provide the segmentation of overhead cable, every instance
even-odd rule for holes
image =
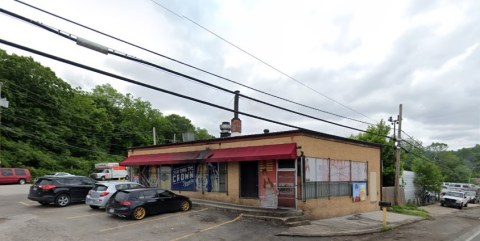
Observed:
[[[227,89],[207,82],[173,70],[160,66],[138,58],[106,47],[84,39],[75,36],[64,31],[59,30],[42,24],[19,15],[0,8],[0,11],[30,23],[34,23],[34,25],[39,26],[43,29],[46,29],[51,32],[59,35],[68,39],[76,42],[80,45],[105,54],[107,53],[133,61],[141,63],[176,75],[181,77],[186,78],[223,91],[228,93],[235,94],[235,92]],[[382,136],[375,133],[366,131],[358,128],[352,127],[334,122],[326,120],[292,110],[260,100],[241,94],[239,95],[243,97],[259,103],[292,113],[327,123],[341,127],[361,132],[374,134],[380,136]],[[387,136],[383,136],[381,137],[391,138]]]
[[[237,111],[205,101],[195,98],[164,89],[144,83],[128,78],[85,65],[40,51],[24,46],[2,39],[0,39],[0,43],[16,48],[48,58],[83,69],[103,75],[117,79],[137,85],[154,90],[158,91],[181,98],[213,107],[227,111],[232,112],[236,112],[242,115],[272,123],[296,129],[303,130],[314,131],[308,129],[285,123],[254,115],[239,111]]]
[[[102,35],[145,51],[164,58],[177,63],[188,67],[202,72],[224,80],[241,86],[260,93],[297,105],[317,111],[327,114],[346,119],[369,125],[374,125],[371,123],[344,116],[323,110],[300,103],[278,96],[272,94],[249,86],[241,83],[208,71],[181,61],[154,51],[132,43],[111,35],[95,29],[58,15],[37,7],[19,0],[15,0],[15,1],[37,10],[60,19]],[[163,8],[180,17],[181,17],[169,9],[159,5]]]
[[[197,22],[184,15],[177,14],[172,10],[153,0],[150,0],[154,3],[172,13],[178,17],[183,18],[220,39],[230,45],[260,62],[281,74],[290,79],[311,90],[329,100],[347,109],[363,116],[368,119],[372,119],[362,113],[351,108],[328,96],[309,86],[288,74],[256,56],[233,43],[229,41],[223,37],[209,29],[203,26]]]

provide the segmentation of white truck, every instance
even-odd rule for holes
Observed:
[[[441,198],[441,206],[452,206],[461,209],[468,206],[468,203],[469,199],[464,192],[454,191],[447,191]]]
[[[102,180],[121,179],[129,179],[128,172],[126,168],[127,167],[121,166],[117,163],[98,163],[96,164],[95,165],[95,172],[91,174],[90,175],[91,178],[98,180]]]

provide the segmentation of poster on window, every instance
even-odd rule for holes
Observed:
[[[329,160],[325,159],[307,158],[305,160],[305,178],[307,182],[328,181],[329,181]]]
[[[316,159],[314,158],[305,158],[305,181],[307,182],[311,182],[316,181],[316,172],[315,174],[316,168]]]
[[[269,160],[267,161],[259,161],[259,184],[260,182],[259,192],[260,206],[266,208],[277,208],[278,204],[277,196],[276,183],[276,162],[273,160]]]
[[[352,184],[352,201],[355,202],[361,202],[366,200],[367,193],[366,190],[366,182],[355,182],[353,183]]]
[[[187,165],[174,165],[172,168],[172,190],[194,191],[195,189],[195,183],[196,179],[195,172],[195,165],[193,164],[189,164]]]
[[[350,181],[350,161],[336,160],[330,160],[330,181]]]
[[[362,162],[352,161],[351,166],[352,164],[352,181],[367,181],[367,164],[366,162]]]

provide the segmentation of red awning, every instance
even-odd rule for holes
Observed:
[[[191,152],[164,153],[159,154],[139,155],[133,155],[128,157],[119,164],[122,166],[129,166],[150,165],[176,164],[187,163],[191,163],[197,160],[204,160],[209,152],[207,151],[193,151]]]
[[[233,148],[219,149],[211,150],[211,152],[208,156],[207,162],[229,162],[244,161],[267,160],[292,159],[297,159],[296,144],[294,143],[289,143],[285,144],[267,145],[261,146],[241,147],[237,148]]]
[[[133,155],[128,157],[119,164],[122,166],[156,165],[192,163],[196,161],[217,162],[230,162],[245,161],[268,160],[291,159],[296,159],[297,156],[295,143],[289,143],[283,144],[257,146],[219,149],[200,151],[184,152],[143,155]]]

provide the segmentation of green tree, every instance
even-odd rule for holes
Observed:
[[[350,138],[357,140],[373,143],[382,144],[381,157],[383,164],[383,186],[393,186],[395,178],[395,169],[394,146],[394,141],[386,137],[390,134],[391,129],[390,125],[386,124],[384,120],[382,120],[375,125],[370,125],[367,129],[367,133],[360,133],[357,135],[352,135]]]
[[[440,170],[437,165],[431,162],[419,160],[416,160],[413,165],[413,170],[415,173],[414,183],[420,188],[420,193],[422,195],[428,191],[433,192],[439,193],[440,192],[443,180]],[[425,201],[422,197],[422,204]]]

